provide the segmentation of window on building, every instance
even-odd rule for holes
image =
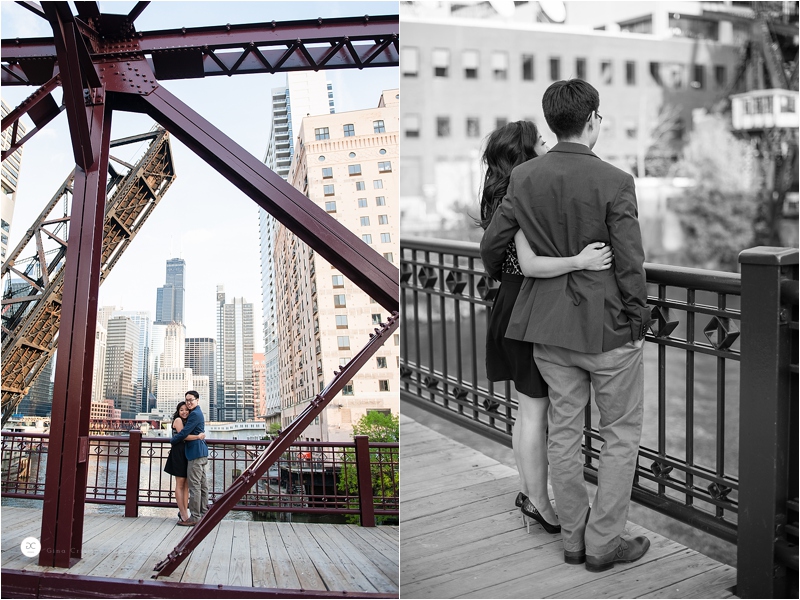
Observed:
[[[693,80],[691,86],[695,89],[703,89],[706,87],[705,78],[705,65],[694,64],[693,67]]]
[[[718,89],[724,89],[727,83],[726,68],[724,65],[715,65],[714,70],[715,82]]]
[[[506,80],[508,72],[508,55],[506,52],[498,51],[494,51],[491,55],[491,65],[493,77],[496,80]]]
[[[360,225],[363,226],[369,226],[370,224],[369,220],[369,216],[364,216],[360,217]]]
[[[346,307],[346,296],[343,294],[336,294],[338,295],[334,295],[334,304],[335,308],[339,308]],[[338,286],[341,287],[343,286]]]
[[[434,77],[448,77],[449,66],[450,58],[448,49],[434,49],[432,53],[432,63],[434,71]]]
[[[437,123],[436,128],[437,133],[437,137],[450,137],[450,117],[446,116],[436,118]]]
[[[414,47],[401,46],[400,51],[400,67],[403,77],[417,77],[419,68],[418,49]]]
[[[358,207],[361,208],[366,208],[368,205],[367,198],[358,198]]]
[[[340,357],[339,360],[339,366],[341,367],[346,366],[347,363],[351,360],[350,357]],[[321,361],[319,361],[318,364],[318,369],[321,369],[322,367]]]
[[[322,128],[315,128],[315,140],[322,140],[330,138],[329,133],[329,127],[324,127]]]
[[[338,347],[340,350],[349,349],[350,347],[349,336],[337,336],[337,343]]]
[[[561,79],[560,72],[560,58],[554,57],[550,59],[550,77],[551,81],[557,81]]]
[[[467,137],[480,137],[479,117],[467,117],[466,122],[466,133]]]
[[[328,184],[323,186],[324,194],[326,196],[331,196],[335,195],[334,186],[333,184]]]
[[[348,326],[347,316],[345,315],[335,315],[335,321],[337,330],[338,329],[347,328]]]
[[[361,170],[361,165],[359,164],[351,164],[353,165],[348,165],[348,172],[350,176],[354,176],[361,175],[362,171]]]
[[[382,178],[377,180],[373,180],[373,189],[383,189],[383,182]]]
[[[578,79],[586,80],[586,58],[576,58],[576,73],[575,77]]]
[[[365,182],[363,181],[360,181],[356,182],[356,191],[363,191],[366,189],[365,186]]]
[[[392,171],[391,162],[389,161],[382,161],[378,163],[378,166],[379,172],[390,172]]]
[[[373,121],[374,134],[375,133],[384,133],[385,131],[385,125],[383,120],[375,120],[377,121]]]
[[[336,212],[336,202],[334,201],[328,201],[326,202],[325,203],[325,208],[326,212]]]
[[[375,198],[376,200],[376,205],[379,206],[386,206],[385,197],[381,196],[379,196]]]
[[[333,176],[333,171],[332,167],[328,167],[326,168],[322,168],[322,177],[325,178],[332,178]]]
[[[387,368],[387,362],[386,357],[376,357],[376,364],[377,368]]]
[[[522,80],[527,81],[534,81],[534,55],[524,54],[522,56]]]
[[[625,65],[626,71],[626,85],[636,85],[636,65],[635,61],[626,61]]]
[[[332,284],[334,288],[339,288],[344,287],[344,279],[343,275],[333,275],[332,278]]]
[[[395,347],[400,345],[400,335],[398,334],[394,334],[393,337]]]
[[[649,62],[649,68],[650,74],[653,80],[657,85],[662,86],[663,82],[661,76],[661,70],[659,62]]]
[[[384,243],[389,243],[391,242],[391,238],[390,233],[381,233],[381,242]]]
[[[353,396],[354,394],[354,386],[352,381],[344,385],[342,389],[342,395],[345,396]]]
[[[393,253],[391,252],[385,252],[387,253],[383,253],[383,257],[388,261],[391,263],[393,263]]]
[[[383,392],[387,392],[390,391],[389,386],[389,380],[379,380],[379,391]]]
[[[10,224],[3,219],[1,220],[0,221],[0,227],[1,227],[3,231],[9,232],[10,230]]]
[[[343,126],[344,136],[346,137],[350,137],[355,135],[354,129],[354,125],[352,124],[346,124]]]
[[[420,134],[420,117],[416,114],[407,114],[403,116],[403,128],[405,136],[409,138],[418,138]]]
[[[368,244],[372,244],[372,241],[371,234],[362,234],[362,241],[363,241]]]
[[[607,85],[611,85],[613,82],[613,66],[611,60],[602,60],[600,63],[600,83]]]
[[[479,52],[475,50],[464,50],[462,53],[462,65],[464,69],[464,75],[465,79],[478,79],[479,59]]]
[[[382,321],[380,313],[373,313],[371,316],[373,325],[380,325]]]
[[[379,220],[378,224],[383,225],[387,225],[388,223],[388,215],[379,215]]]
[[[508,119],[504,117],[498,117],[497,119],[496,117],[496,122],[495,129],[499,129],[506,126],[508,123]]]

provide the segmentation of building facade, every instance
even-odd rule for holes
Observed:
[[[19,146],[2,164],[0,182],[2,189],[2,198],[0,202],[0,262],[5,262],[8,249],[9,236],[15,207],[16,193],[21,169],[23,148]],[[3,151],[11,147],[12,128],[10,127],[2,132],[0,139]],[[12,110],[4,101],[0,101],[1,110],[3,119]],[[18,128],[17,139],[24,137],[26,130],[24,124],[19,123]]]
[[[184,260],[180,258],[167,259],[166,268],[166,280],[165,285],[157,289],[156,322],[173,322],[184,323],[185,280],[185,273],[186,265]]]
[[[482,174],[478,159],[486,135],[508,122],[523,119],[537,123],[551,147],[556,142],[543,117],[541,99],[546,88],[557,79],[582,78],[591,83],[600,93],[601,135],[593,151],[604,160],[636,175],[652,174],[649,161],[653,154],[668,162],[676,156],[690,127],[693,108],[708,107],[725,97],[740,60],[740,46],[735,42],[733,25],[723,23],[705,36],[690,29],[688,15],[682,19],[684,30],[669,26],[667,11],[650,17],[652,32],[623,24],[601,31],[565,25],[403,14],[403,40],[400,59],[404,99],[401,121],[402,158],[401,171],[403,197],[401,203],[404,231],[432,232],[447,229],[454,219],[466,219],[467,209],[477,207],[477,196]]]
[[[335,113],[335,102],[332,84],[326,80],[324,72],[301,71],[287,73],[286,86],[272,89],[272,121],[269,141],[264,161],[267,166],[286,180],[294,151],[294,139],[304,116]],[[259,208],[259,227],[262,294],[262,320],[265,355],[265,409],[263,413],[276,419],[280,412],[278,328],[275,289],[275,270],[273,259],[278,222],[264,210]]]
[[[114,400],[114,406],[120,410],[123,418],[134,418],[139,411],[139,400],[135,393],[136,371],[136,359],[138,355],[139,327],[132,319],[122,316],[118,316],[108,319],[105,374],[104,380],[105,388],[104,399]]]
[[[147,408],[147,400],[150,389],[150,378],[149,359],[151,328],[151,313],[148,311],[129,311],[121,310],[112,312],[112,316],[124,316],[129,318],[135,322],[139,328],[139,350],[136,359],[136,393],[140,400],[140,410],[146,412]]]
[[[216,386],[214,385],[216,368],[216,342],[214,338],[203,337],[201,338],[185,338],[185,356],[184,365],[192,370],[193,378],[196,382],[199,377],[206,377],[209,387],[205,396],[200,395],[206,402],[204,413],[207,417],[212,418],[207,411],[216,406]],[[195,387],[196,392],[202,391]],[[216,410],[214,413],[213,418],[216,418]]]
[[[386,259],[396,265],[399,258],[398,175],[399,90],[385,90],[375,108],[330,115],[310,116],[303,119],[289,181]],[[284,227],[280,227],[276,241],[275,256],[279,322],[285,325],[280,332],[280,377],[283,427],[288,426],[324,387],[334,371],[348,362],[367,342],[374,329],[388,317],[386,311]],[[399,412],[398,375],[399,348],[390,342],[378,351],[371,365],[364,367],[303,434],[308,440],[339,441],[352,439],[352,424],[369,411]]]
[[[55,354],[48,361],[30,387],[28,392],[22,399],[17,409],[17,413],[27,416],[50,416],[52,408],[53,384],[52,378],[55,361]]]
[[[221,421],[243,421],[254,420],[255,414],[253,387],[253,358],[254,350],[253,305],[242,298],[233,298],[230,303],[226,302],[226,297],[223,286],[217,286],[218,350],[220,357],[217,374],[218,404],[217,419]]]
[[[104,399],[105,385],[105,371],[107,344],[107,329],[98,321],[95,337],[95,349],[92,376],[92,402],[98,402]]]
[[[254,397],[255,415],[257,419],[265,419],[267,411],[266,406],[266,381],[265,377],[266,371],[265,353],[254,353],[253,360],[253,391]]]

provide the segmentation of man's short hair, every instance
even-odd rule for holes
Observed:
[[[580,136],[590,113],[599,109],[599,93],[592,85],[582,79],[559,80],[550,85],[545,92],[542,99],[542,106],[545,119],[552,132],[560,139]]]
[[[197,391],[193,390],[192,390],[185,392],[185,395],[190,395],[194,397],[195,399],[199,400],[200,396],[200,395]]]

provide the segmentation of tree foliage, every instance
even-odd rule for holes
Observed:
[[[399,472],[397,468],[399,461],[399,448],[370,448],[370,465],[373,502],[376,508],[384,506],[384,499],[393,498],[396,502],[399,497]],[[362,416],[354,426],[354,435],[366,435],[370,442],[378,442],[395,443],[399,442],[399,416],[373,411]],[[348,449],[343,452],[342,465],[337,484],[340,491],[347,493],[350,499],[347,503],[354,508],[358,508],[358,483],[355,450]],[[375,523],[396,525],[398,521],[397,517],[377,515]],[[359,515],[348,515],[348,522],[359,523]]]
[[[676,174],[693,179],[694,186],[687,188],[683,196],[676,199],[672,206],[679,218],[685,235],[684,253],[686,262],[692,266],[737,271],[739,252],[752,244],[754,236],[754,222],[758,206],[758,191],[760,184],[756,154],[749,144],[733,136],[725,119],[719,115],[706,115],[698,121],[676,169]]]

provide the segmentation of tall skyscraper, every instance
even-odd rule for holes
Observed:
[[[183,399],[186,391],[192,389],[192,370],[185,367],[185,326],[177,322],[173,322],[164,326],[161,352],[156,362],[157,376],[156,398],[158,408],[171,414],[179,401]]]
[[[231,303],[227,303],[223,286],[217,286],[218,352],[222,360],[218,361],[219,369],[217,373],[218,389],[222,391],[218,399],[218,419],[224,421],[240,421],[253,420],[255,413],[252,379],[254,345],[253,328],[253,305],[242,298],[233,298]]]
[[[264,353],[255,353],[253,359],[253,388],[255,412],[257,418],[262,418],[266,416],[266,398],[265,365],[265,357]]]
[[[207,405],[203,412],[208,419],[216,419],[216,387],[214,383],[216,379],[215,375],[216,367],[216,341],[212,338],[206,337],[202,338],[185,338],[185,367],[191,368],[195,383],[199,377],[207,376],[209,388],[205,397]],[[214,408],[213,416],[206,410]],[[197,392],[203,392],[196,387]]]
[[[92,393],[92,402],[99,402],[105,399],[105,373],[107,342],[107,328],[98,320],[95,338],[95,351],[93,364]]]
[[[286,86],[272,89],[272,126],[264,163],[286,180],[294,152],[294,142],[303,118],[308,115],[318,115],[335,113],[335,102],[332,84],[326,81],[323,72],[304,71],[288,73]],[[262,289],[262,317],[265,354],[265,413],[275,415],[280,412],[279,381],[279,353],[275,287],[275,271],[273,259],[278,222],[263,209],[259,209],[260,252]]]
[[[114,400],[116,408],[121,410],[122,418],[134,418],[139,409],[139,400],[135,393],[136,371],[136,360],[138,356],[139,327],[132,319],[122,316],[109,318],[108,324],[106,353],[105,388],[104,399]]]
[[[140,410],[147,413],[147,398],[149,391],[150,379],[149,356],[151,328],[150,311],[127,311],[121,310],[112,312],[112,316],[126,316],[135,322],[139,328],[139,349],[135,364],[136,366],[136,393],[140,400]]]
[[[399,259],[398,188],[397,167],[399,155],[399,89],[384,91],[376,108],[304,118],[298,136],[299,142],[288,181],[395,265]],[[367,342],[375,327],[389,318],[386,311],[284,227],[280,225],[275,243],[277,319],[280,324],[280,384],[283,427],[289,425],[324,387],[330,374],[349,361]],[[399,348],[389,341],[344,389],[302,436],[308,439],[338,441],[352,438],[352,425],[368,411],[399,412],[398,383]]]
[[[157,289],[156,322],[175,322],[184,323],[185,273],[186,264],[184,260],[180,258],[167,259],[166,268],[166,280],[165,285]]]
[[[150,359],[150,369],[151,373],[150,386],[150,393],[158,399],[158,389],[161,379],[161,371],[164,369],[184,367],[185,337],[185,328],[183,324],[174,322],[166,323],[154,322],[152,328]]]
[[[1,172],[2,200],[0,207],[0,261],[5,262],[8,246],[10,228],[12,223],[16,196],[21,167],[23,149],[19,146],[2,164]],[[3,131],[0,139],[3,151],[11,147],[12,127]],[[3,119],[11,110],[4,101],[0,101],[2,115]],[[17,139],[24,137],[27,128],[19,122],[17,135]]]
[[[55,359],[55,354],[45,365],[29,389],[29,392],[22,399],[17,409],[17,413],[27,416],[47,416],[51,415],[52,405],[53,385],[52,376]]]

